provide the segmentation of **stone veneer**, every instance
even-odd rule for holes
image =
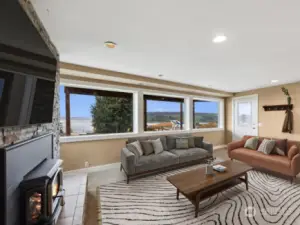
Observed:
[[[54,143],[53,158],[60,158],[59,133],[59,123],[60,125],[59,117],[60,119],[59,110],[59,86],[60,80],[59,71],[59,67],[57,67],[56,80],[54,101],[53,110],[53,122],[51,123],[39,125],[40,126],[34,125],[30,125],[22,128],[18,127],[4,128],[0,134],[2,136],[0,139],[0,147],[6,146],[12,143],[17,143],[31,138],[35,135],[40,135],[46,133],[53,132],[54,136]],[[59,66],[59,55],[57,50],[51,41],[50,38],[41,22],[36,13],[33,6],[29,0],[19,0],[20,4],[42,37],[49,48],[56,57]]]

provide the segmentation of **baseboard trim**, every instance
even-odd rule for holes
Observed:
[[[80,169],[72,170],[64,172],[64,174],[69,174],[67,175],[74,173],[89,173],[94,172],[107,170],[112,169],[120,168],[120,162],[117,163],[107,164],[91,167],[84,168]]]
[[[68,171],[64,172],[64,174],[81,173],[89,173],[94,172],[107,170],[112,169],[120,168],[120,162],[115,163],[107,164],[96,166],[84,168],[73,170]],[[219,146],[215,146],[213,150],[215,151],[216,150],[223,149],[227,147],[227,145],[217,145]]]
[[[227,147],[227,145],[217,145],[219,146],[215,146],[214,149],[215,150],[223,149]]]

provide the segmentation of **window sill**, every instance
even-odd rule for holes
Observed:
[[[60,137],[60,143],[69,143],[74,142],[93,141],[102,140],[119,139],[124,139],[136,137],[152,136],[163,135],[170,135],[174,134],[175,135],[181,133],[179,134],[190,133],[194,133],[209,132],[222,131],[225,129],[221,128],[204,128],[202,129],[185,130],[169,131],[148,131],[141,133],[128,133],[108,134],[98,134],[92,135],[72,136],[66,136]]]

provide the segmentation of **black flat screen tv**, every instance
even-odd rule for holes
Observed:
[[[52,122],[55,82],[51,80],[43,79],[36,76],[26,74],[26,75],[0,70],[0,127],[15,126],[23,126],[31,124],[51,123]]]
[[[55,84],[57,69],[58,57],[56,53],[43,37],[39,31],[29,18],[19,3],[19,1],[7,0],[0,3],[0,97],[0,128],[11,126],[24,126],[32,124],[52,123]]]

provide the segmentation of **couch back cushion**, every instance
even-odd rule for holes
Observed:
[[[134,142],[138,140],[139,141],[154,140],[158,139],[159,137],[161,141],[163,146],[164,150],[168,150],[166,136],[164,135],[156,135],[158,136],[154,135],[156,136],[151,136],[139,137],[129,138],[127,142],[130,143]]]
[[[174,137],[174,144],[176,147],[176,140],[175,142],[176,137],[190,137],[193,135],[189,133],[183,133],[185,134],[168,135],[162,135],[148,136],[138,137],[128,138],[128,141],[126,142],[131,143],[137,141],[137,140],[142,141],[151,140],[155,140],[159,138],[160,138],[163,145],[164,150],[170,150],[176,148],[168,148],[169,144],[168,143],[168,137]]]
[[[268,137],[260,137],[258,147],[259,147],[263,139],[271,139],[276,141],[276,145],[275,146],[283,150],[284,151],[286,156],[288,156],[289,149],[294,145],[298,146],[299,149],[300,147],[300,142],[298,141],[289,140],[285,139],[274,138]],[[250,138],[254,136],[245,135],[243,138],[244,140],[248,140]]]

